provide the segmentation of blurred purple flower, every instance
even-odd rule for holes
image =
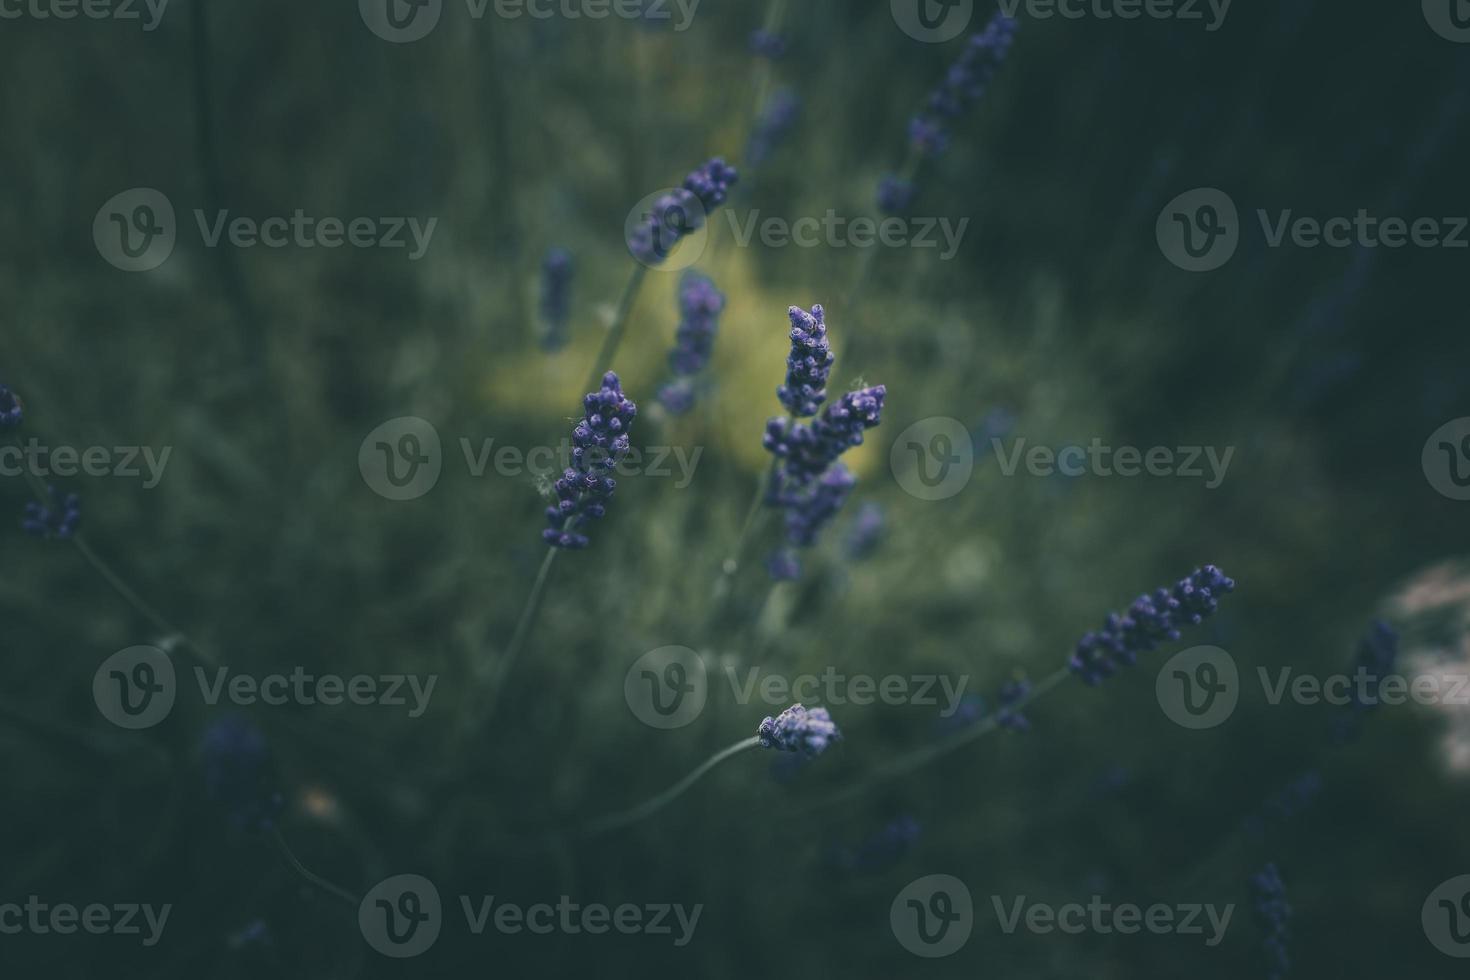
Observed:
[[[729,189],[738,181],[738,172],[719,158],[713,158],[700,168],[690,173],[680,188],[658,198],[649,212],[629,235],[627,244],[635,259],[646,265],[657,266],[666,259],[680,240],[702,227],[708,216],[727,199]]]
[[[541,346],[548,351],[560,350],[568,342],[567,327],[570,318],[571,296],[571,285],[575,270],[571,253],[563,247],[552,247],[545,255],[542,265],[540,308],[542,323]]]
[[[859,560],[869,557],[875,552],[881,543],[886,531],[886,521],[882,505],[874,501],[867,501],[859,508],[849,531],[845,549],[849,558]]]
[[[758,29],[750,33],[749,40],[749,46],[752,53],[769,60],[778,60],[784,56],[787,50],[787,42],[785,37],[776,32],[764,29]]]
[[[22,403],[17,394],[6,385],[0,384],[0,430],[16,427],[20,425],[24,416]]]
[[[1264,948],[1268,964],[1267,980],[1282,980],[1289,972],[1290,963],[1288,954],[1289,926],[1293,911],[1287,901],[1285,886],[1275,863],[1268,863],[1262,870],[1251,876],[1250,887],[1257,921],[1265,934]]]
[[[910,139],[915,148],[924,155],[934,155],[943,151],[949,143],[952,126],[968,107],[980,99],[1009,52],[1018,27],[1017,20],[998,12],[982,31],[970,37],[961,56],[948,71],[944,80],[929,96],[923,110],[910,122]]]
[[[916,187],[912,181],[902,179],[892,174],[885,174],[880,180],[877,199],[879,209],[885,214],[896,215],[906,213],[912,205],[916,195]]]
[[[799,115],[801,106],[800,100],[791,88],[781,88],[772,95],[755,123],[747,146],[746,157],[750,166],[759,166],[768,160],[793,127]]]
[[[272,829],[283,807],[283,803],[272,758],[265,736],[256,726],[242,716],[232,714],[221,717],[206,728],[201,747],[205,796],[222,810],[228,822],[236,831],[262,831]]]
[[[25,504],[22,528],[28,534],[37,538],[68,540],[75,535],[81,516],[79,495],[73,493],[61,494],[53,485],[47,485],[47,502],[30,501]]]
[[[682,277],[679,293],[681,320],[676,332],[676,344],[669,356],[669,366],[677,378],[661,387],[657,398],[671,414],[680,415],[688,411],[695,401],[695,387],[690,379],[705,369],[711,358],[719,324],[719,317],[725,306],[726,299],[709,278],[691,270]]]
[[[1069,668],[1089,685],[1097,685],[1123,667],[1135,664],[1139,654],[1156,648],[1159,644],[1179,639],[1182,628],[1199,624],[1216,610],[1219,596],[1233,591],[1235,583],[1213,565],[1205,565],[1177,583],[1172,589],[1161,589],[1139,597],[1124,614],[1109,614],[1101,630],[1084,634],[1069,661]]]

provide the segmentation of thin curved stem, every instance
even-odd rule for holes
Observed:
[[[648,270],[642,263],[635,263],[634,269],[621,295],[613,323],[607,333],[584,389],[589,392],[599,391],[603,374],[609,369],[625,334],[632,307]]]
[[[482,720],[487,723],[492,718],[498,706],[500,694],[509,673],[522,652],[542,602],[552,566],[561,549],[551,545],[544,558],[505,654],[499,659],[491,678],[491,687]]]
[[[756,735],[735,743],[716,753],[670,788],[635,807],[608,815],[585,824],[581,830],[584,836],[594,836],[624,827],[654,814],[672,802],[684,793],[705,775],[726,760],[742,752],[759,746],[761,740]]]
[[[296,856],[277,829],[273,828],[271,832],[272,838],[288,863],[304,880],[353,907],[359,906],[361,899],[351,892],[316,874],[306,867]]]
[[[998,715],[992,714],[959,732],[891,760],[873,769],[862,779],[843,790],[826,795],[806,810],[814,810],[856,798],[882,782],[905,775],[998,729],[1000,725]],[[1067,681],[1072,675],[1070,669],[1063,667],[1034,686],[1028,694],[1007,707],[1014,712],[1023,710]]]
[[[771,481],[776,471],[777,463],[773,460],[768,470],[757,482],[754,493],[749,504],[737,538],[728,555],[721,563],[720,574],[713,591],[717,599],[723,599],[731,590],[731,580],[738,571],[744,552],[746,542],[754,528]]]
[[[91,547],[80,533],[70,539],[78,551],[111,588],[158,631],[176,639],[184,648],[207,666],[213,666],[216,662],[213,655],[202,649],[181,630],[168,621],[131,588]]]

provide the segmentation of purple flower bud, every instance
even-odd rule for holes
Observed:
[[[1032,683],[1024,677],[1016,680],[1002,683],[997,699],[999,709],[996,716],[997,723],[1002,727],[1015,732],[1028,732],[1031,727],[1030,721],[1024,714],[1020,703],[1031,694]]]
[[[630,442],[626,433],[637,413],[636,405],[623,395],[618,375],[609,371],[604,377],[601,389],[584,397],[585,416],[573,429],[572,466],[553,484],[559,502],[546,510],[548,526],[543,532],[543,539],[553,547],[574,550],[585,548],[589,539],[580,531],[590,521],[604,516],[606,503],[616,489],[616,481],[605,474],[615,468],[628,451]]]
[[[541,346],[548,351],[560,350],[567,342],[567,326],[570,318],[571,298],[571,286],[574,273],[574,265],[570,252],[560,247],[553,247],[547,252],[542,265],[540,308],[542,323]]]
[[[795,552],[787,548],[781,548],[771,553],[767,559],[767,570],[773,581],[794,581],[800,578],[801,572],[801,567],[799,559]]]
[[[923,111],[911,121],[909,130],[910,140],[916,150],[925,155],[937,155],[949,145],[952,125],[968,107],[980,99],[1009,52],[1018,26],[1017,20],[998,13],[981,32],[971,37],[959,59],[947,72],[944,81],[927,98]]]
[[[210,801],[222,810],[229,823],[238,831],[270,830],[284,805],[270,751],[264,735],[249,720],[237,715],[225,715],[206,728],[201,747],[205,794]]]
[[[769,159],[794,126],[800,112],[801,104],[794,91],[788,88],[781,88],[773,94],[755,123],[747,146],[746,157],[750,166],[759,166]]]
[[[823,753],[831,743],[841,740],[841,734],[825,708],[819,707],[808,710],[799,702],[785,710],[777,718],[767,717],[761,722],[757,734],[761,747],[780,751],[801,753],[809,757],[815,757]]]
[[[1171,589],[1158,589],[1152,594],[1140,596],[1123,615],[1109,614],[1101,630],[1084,634],[1069,662],[1070,669],[1091,686],[1115,674],[1120,667],[1134,665],[1140,653],[1152,650],[1162,643],[1179,639],[1182,628],[1199,624],[1216,610],[1219,596],[1233,591],[1235,583],[1212,565],[1206,565],[1180,581]]]
[[[828,343],[823,307],[815,304],[809,313],[794,306],[789,309],[791,350],[788,357],[786,383],[777,389],[777,397],[794,417],[807,417],[815,415],[826,396],[826,384],[835,358]]]
[[[709,278],[691,270],[685,274],[680,284],[679,297],[681,320],[676,333],[676,344],[669,356],[669,366],[678,379],[666,384],[659,392],[658,399],[671,414],[680,415],[688,411],[695,399],[695,387],[689,379],[703,371],[708,366],[718,331],[719,317],[725,306],[725,297]]]
[[[698,230],[711,212],[725,202],[730,188],[738,181],[738,172],[719,158],[713,158],[702,167],[688,175],[681,188],[659,198],[645,217],[629,235],[627,244],[635,259],[646,265],[657,266],[663,262],[682,238]]]
[[[787,50],[787,41],[783,36],[775,32],[763,29],[757,29],[749,35],[749,46],[752,53],[756,55],[773,61],[778,60],[784,56]]]
[[[865,431],[880,424],[882,410],[886,396],[886,387],[881,385],[844,394],[840,400],[828,406],[819,418],[810,423],[794,423],[782,418],[769,421],[763,445],[782,461],[773,485],[772,498],[779,503],[788,499],[791,494],[799,494],[829,468],[847,450],[862,443]]]
[[[1285,885],[1275,864],[1269,862],[1261,871],[1251,876],[1250,885],[1256,918],[1266,935],[1264,946],[1266,955],[1268,980],[1281,980],[1288,974],[1290,965],[1288,952],[1289,928],[1292,910],[1287,900]]]
[[[793,496],[785,505],[786,540],[795,547],[811,547],[820,532],[839,511],[858,482],[841,462],[836,462],[809,487]]]
[[[911,206],[916,195],[916,188],[912,181],[903,180],[892,174],[887,174],[880,180],[878,192],[878,206],[884,214],[896,215],[906,213]]]
[[[47,502],[31,501],[25,505],[22,527],[27,534],[38,538],[67,540],[73,537],[80,520],[80,499],[74,492],[63,495],[53,486],[47,485]]]
[[[883,507],[875,501],[868,501],[863,504],[856,514],[846,542],[846,554],[855,561],[871,556],[881,542],[885,532],[886,525]]]
[[[19,426],[23,419],[23,405],[19,397],[7,386],[0,384],[0,430],[12,428]]]

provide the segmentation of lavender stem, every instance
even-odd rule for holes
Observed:
[[[482,716],[483,723],[487,723],[494,715],[506,677],[521,653],[541,604],[554,560],[561,549],[553,546],[548,548],[505,654],[498,661],[493,674],[487,703]]]
[[[587,836],[594,836],[626,826],[652,815],[679,797],[710,771],[726,760],[740,753],[761,746],[760,736],[752,736],[731,745],[717,752],[670,788],[635,807],[608,815],[585,824],[581,832]]]
[[[609,369],[623,338],[634,302],[648,270],[642,263],[635,263],[634,269],[621,295],[613,323],[609,329],[583,390],[597,392],[604,374]]]

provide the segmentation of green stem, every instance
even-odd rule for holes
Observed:
[[[306,867],[296,856],[277,829],[272,828],[272,838],[288,863],[303,879],[355,908],[360,905],[361,899],[349,891],[316,874]]]
[[[613,323],[607,333],[584,389],[589,392],[599,391],[604,374],[610,367],[625,334],[632,307],[648,270],[643,264],[637,263],[621,295]]]
[[[75,534],[71,540],[78,551],[111,588],[158,631],[177,640],[181,646],[207,666],[213,666],[216,662],[213,656],[199,647],[182,631],[169,622],[130,587],[91,547],[81,534]]]
[[[594,836],[624,827],[652,815],[679,797],[710,771],[726,760],[742,752],[760,745],[759,737],[753,736],[735,743],[716,753],[669,789],[630,809],[611,814],[590,822],[583,827],[581,833],[586,836]]]
[[[731,580],[738,571],[747,539],[754,528],[771,481],[777,469],[777,463],[774,459],[767,471],[757,482],[754,493],[749,504],[737,538],[729,554],[721,563],[721,577],[717,580],[714,592],[717,598],[723,598],[730,590]]]
[[[491,687],[481,723],[488,723],[494,716],[507,676],[522,652],[541,604],[552,566],[561,549],[554,546],[548,548],[505,654],[498,661],[491,680]]]
[[[871,770],[865,777],[844,790],[828,795],[807,809],[813,810],[857,798],[878,784],[909,773],[998,729],[1000,725],[998,714],[992,714],[975,724],[950,736],[900,756]],[[1071,675],[1070,668],[1063,667],[1034,686],[1028,694],[1007,707],[1010,711],[1019,712],[1066,682]]]

